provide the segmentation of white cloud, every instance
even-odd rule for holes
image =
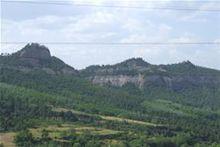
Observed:
[[[70,14],[60,15],[45,14],[40,14],[36,17],[17,20],[13,19],[4,19],[3,24],[2,41],[7,41],[11,42],[16,41],[45,42],[168,42],[192,42],[204,40],[208,40],[206,33],[207,29],[212,29],[212,26],[206,29],[199,29],[202,31],[193,31],[202,26],[204,22],[198,24],[195,20],[214,20],[216,16],[213,18],[208,15],[203,15],[199,12],[194,13],[190,12],[160,11],[118,8],[116,9],[109,8],[83,7],[84,8],[73,7]],[[93,64],[102,64],[115,63],[131,57],[138,56],[145,58],[147,61],[158,64],[162,63],[179,62],[183,60],[191,60],[198,64],[219,68],[220,59],[218,58],[220,49],[209,49],[208,47],[198,46],[183,46],[173,45],[165,46],[161,45],[156,46],[150,45],[146,46],[142,45],[136,46],[119,46],[83,45],[47,45],[51,50],[52,54],[55,55],[77,68],[81,68]],[[150,0],[143,3],[131,0],[124,1],[94,0],[84,0],[76,2],[85,3],[90,2],[90,3],[99,5],[103,4],[110,5],[140,6],[149,7],[176,6],[177,4],[170,0],[158,3]],[[2,52],[12,52],[21,48],[23,45],[2,45]],[[195,5],[199,3],[192,3],[190,0],[182,5],[189,7],[195,7]],[[208,6],[204,6],[200,9],[207,9]],[[219,36],[214,36],[213,34],[212,38],[219,38]],[[220,25],[216,19],[216,24],[212,25]],[[215,6],[210,4],[209,9]],[[215,62],[211,60],[215,58]]]

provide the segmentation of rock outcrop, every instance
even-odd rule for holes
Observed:
[[[66,64],[61,60],[55,57],[51,56],[50,52],[48,48],[42,45],[40,45],[36,43],[30,43],[32,44],[28,44],[23,48],[19,51],[11,55],[5,56],[1,56],[0,60],[1,61],[0,66],[0,67],[11,68],[25,72],[30,72],[34,70],[41,70],[49,74],[54,75],[62,75],[60,74],[69,75],[74,75],[78,74],[78,71]]]
[[[114,86],[120,86],[120,87],[128,83],[132,83],[136,86],[140,88],[143,88],[144,84],[144,76],[140,74],[138,75],[133,76],[123,75],[115,75],[111,76],[111,75],[102,76],[98,76],[90,77],[92,82],[92,83],[101,85],[110,84]]]
[[[18,52],[17,53],[20,58],[36,59],[37,60],[48,60],[52,57],[51,56],[50,52],[48,48],[42,45],[40,45],[36,43],[34,43],[26,45],[23,49]]]
[[[196,66],[189,61],[185,61],[181,63],[169,65],[152,65],[139,58],[134,58],[125,61],[121,63],[113,65],[101,66],[92,66],[85,69],[81,71],[81,74],[95,84],[104,85],[108,84],[115,86],[121,87],[127,83],[131,83],[140,88],[140,89],[144,89],[150,86],[165,87],[174,90],[181,90],[186,88],[199,87],[205,87],[203,86],[213,87],[220,86],[220,72],[215,70],[205,68]]]

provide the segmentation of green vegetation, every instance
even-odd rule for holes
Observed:
[[[5,132],[12,131],[20,131],[38,127],[41,129],[42,133],[37,135],[36,131],[31,131],[33,137],[33,141],[23,141],[29,145],[31,143],[40,146],[46,145],[57,146],[63,144],[78,145],[94,143],[103,146],[102,136],[109,141],[104,141],[104,143],[114,144],[124,146],[128,145],[133,146],[139,146],[143,144],[150,146],[157,144],[177,146],[181,144],[190,145],[194,145],[200,143],[208,145],[219,143],[219,136],[220,125],[219,113],[214,111],[190,106],[161,99],[154,100],[141,97],[135,97],[135,95],[128,95],[126,91],[123,92],[125,96],[131,97],[135,100],[139,100],[141,102],[135,104],[139,108],[125,109],[117,103],[121,102],[128,103],[135,102],[132,100],[131,102],[117,100],[104,103],[105,98],[97,97],[95,101],[90,100],[91,96],[80,93],[76,94],[72,92],[64,92],[60,90],[48,89],[46,94],[45,89],[40,89],[41,85],[25,86],[27,85],[14,86],[4,83],[0,83],[1,97],[1,112],[1,130]],[[91,129],[87,129],[93,137],[90,136],[89,142],[86,142],[81,139],[85,137],[76,131],[80,129],[74,129],[76,134],[77,141],[73,142],[67,138],[74,138],[72,135],[67,133],[73,129],[70,127],[64,127],[60,131],[53,128],[52,130],[48,129],[50,125],[55,124],[58,126],[67,123],[74,123],[75,121],[82,128],[88,126],[96,128],[103,128],[99,131],[92,131]],[[117,94],[121,90],[116,90],[113,88],[111,93],[107,93],[107,95]],[[97,91],[100,89],[105,92],[104,87],[95,87]],[[89,82],[87,86],[85,83],[85,88],[90,88]],[[23,83],[31,81],[26,81],[23,78]],[[62,138],[59,134],[65,135]],[[17,145],[22,144],[16,141]],[[26,88],[24,87],[34,87],[32,88]],[[45,83],[41,86],[46,86]],[[99,134],[102,134],[101,138]]]
[[[19,65],[16,54],[12,56],[0,57],[0,146],[28,146],[39,147],[78,146],[93,147],[105,146],[134,147],[145,146],[160,147],[167,146],[171,147],[182,146],[210,146],[216,147],[220,145],[220,87],[216,86],[191,86],[179,90],[175,90],[161,86],[149,85],[144,85],[143,90],[133,84],[128,83],[120,87],[114,87],[110,85],[102,86],[94,85],[83,77],[90,74],[102,68],[98,66],[90,67],[90,70],[81,74],[82,76],[58,74],[50,74],[39,68],[32,68],[28,72],[26,68],[24,71],[14,67]],[[194,74],[201,71],[204,74],[208,74],[207,69],[196,68],[189,62],[175,65],[170,65],[163,68],[169,72],[165,73],[177,75],[181,73],[187,74]],[[140,66],[146,67],[151,66],[152,70],[157,70],[154,66],[144,62],[140,59],[137,67],[133,60],[115,65],[116,71],[111,74],[119,74],[126,73],[131,75],[136,73]],[[64,63],[58,59],[53,58],[50,62],[42,63],[42,66],[52,68],[59,71]],[[218,76],[219,72],[210,69],[212,75]],[[112,67],[107,66],[110,72]],[[161,71],[156,74],[165,74]],[[119,67],[124,70],[118,70]]]

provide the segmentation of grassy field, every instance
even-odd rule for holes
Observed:
[[[120,133],[122,133],[121,131],[117,131],[113,130],[100,128],[89,126],[80,125],[76,124],[77,125],[71,124],[65,124],[61,125],[51,125],[46,127],[42,127],[34,128],[29,129],[31,133],[32,133],[34,138],[40,138],[42,133],[42,130],[46,130],[49,132],[49,136],[52,140],[56,140],[62,142],[69,141],[67,140],[62,139],[62,137],[69,133],[74,131],[75,133],[79,135],[85,132],[89,132],[88,131],[95,136],[97,135],[100,136],[112,135]],[[10,132],[8,133],[1,133],[0,136],[0,143],[7,147],[13,147],[15,146],[14,139],[16,132]],[[116,141],[110,140],[107,141],[110,142],[114,143]]]
[[[13,132],[9,132],[11,133],[0,133],[0,145],[1,143],[6,147],[15,147],[15,145],[13,141],[14,141],[14,136],[17,134]]]
[[[62,137],[71,132],[75,132],[78,135],[88,132],[93,135],[96,136],[107,136],[116,135],[124,132],[110,129],[102,128],[95,126],[84,124],[78,122],[76,123],[69,123],[61,124],[59,123],[55,125],[56,124],[48,123],[52,125],[47,125],[43,123],[41,124],[43,125],[33,128],[29,129],[31,133],[32,133],[34,138],[40,138],[43,130],[47,130],[49,133],[49,137],[53,140],[59,141],[62,142],[68,141],[69,140],[64,140]],[[123,118],[112,116],[106,116],[102,115],[90,114],[70,109],[60,108],[54,108],[53,111],[62,112],[70,111],[74,113],[74,114],[102,118],[100,119],[108,122],[109,121],[115,121],[119,123],[125,122],[131,124],[138,125],[151,126],[159,126],[159,125],[147,122]],[[8,146],[12,147],[15,146],[14,139],[15,134],[16,136],[16,132],[10,132],[8,133],[1,133],[0,136],[0,142],[4,144],[3,145],[7,147]],[[110,139],[105,139],[105,143],[106,142],[113,145],[114,147],[114,144],[120,144],[120,140]]]
[[[42,127],[31,129],[30,130],[33,134],[36,137],[40,137],[42,130],[44,130],[44,129],[50,132],[50,137],[53,138],[59,138],[62,133],[70,131],[74,131],[77,134],[82,134],[84,132],[89,131],[93,134],[100,135],[108,135],[120,133],[121,132],[107,129],[100,128],[89,126],[69,124],[64,124],[62,125],[53,125],[46,127]]]

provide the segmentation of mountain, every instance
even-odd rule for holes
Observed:
[[[165,87],[174,90],[180,90],[188,88],[197,87],[216,87],[220,86],[220,71],[215,70],[201,67],[197,66],[193,64],[189,61],[185,61],[181,63],[168,65],[153,65],[146,62],[140,58],[133,58],[128,60],[127,60],[118,64],[113,65],[101,66],[91,66],[81,71],[81,74],[95,84],[106,85],[106,84],[121,87],[129,83],[133,84],[141,89],[146,89],[152,86],[161,87]]]
[[[174,147],[181,146],[220,146],[220,88],[219,83],[220,71],[212,69],[197,66],[189,61],[167,65],[155,65],[148,63],[140,58],[133,58],[114,65],[93,65],[83,70],[77,70],[62,61],[56,57],[51,56],[49,49],[47,47],[34,43],[27,45],[19,51],[13,54],[0,56],[0,146],[35,146],[39,147],[52,146],[56,147],[63,146],[93,146],[97,147],[110,146],[133,146],[131,147],[148,146]]]
[[[10,55],[4,56],[0,56],[0,67],[9,68],[13,68],[21,71],[28,72],[35,70],[42,70],[46,72],[46,73],[53,74],[75,75],[78,73],[77,70],[66,64],[61,60],[53,56],[52,57],[48,48],[42,45],[40,45],[36,43],[30,43],[32,44],[28,44],[23,48],[17,52]]]
[[[77,71],[72,67],[66,64],[61,60],[57,57],[51,56],[50,52],[48,48],[42,45],[36,43],[32,43],[25,46],[25,47],[13,54],[5,56],[0,56],[0,68],[11,68],[25,72],[28,72],[36,70],[40,70],[44,71],[49,74],[58,75],[72,75],[79,76],[90,81],[94,84],[105,85],[110,85],[114,86],[121,87],[127,84],[132,84],[137,87],[141,89],[146,89],[150,87],[163,87],[174,90],[181,90],[189,88],[208,87],[220,87],[220,71],[201,67],[197,66],[193,64],[189,61],[185,61],[181,63],[176,64],[164,65],[153,65],[145,61],[141,58],[133,58],[114,65],[110,65],[96,66],[92,65],[83,70]]]

